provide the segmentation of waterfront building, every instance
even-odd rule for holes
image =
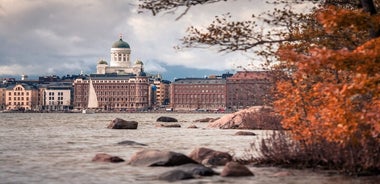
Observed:
[[[148,109],[150,103],[149,96],[151,92],[148,78],[144,75],[134,76],[136,75],[120,75],[112,74],[105,75],[93,74],[88,77],[84,78],[79,78],[74,81],[74,108],[79,109],[83,109],[87,108],[88,100],[89,84],[91,80],[95,89],[99,107],[98,110],[111,111],[139,110],[144,110]]]
[[[12,84],[8,85],[5,91],[5,97],[6,109],[9,110],[34,110],[37,108],[38,104],[38,90],[36,86],[34,85],[23,83],[19,83],[21,84]]]
[[[68,85],[62,82],[56,82],[58,83],[54,83],[42,85],[39,86],[39,110],[52,111],[58,111],[67,110],[71,108],[71,102],[72,84]]]
[[[164,106],[169,105],[170,99],[170,83],[172,82],[165,80],[163,80],[160,78],[156,80],[154,80],[153,85],[154,85],[153,88],[155,92],[155,105],[160,106]]]
[[[94,87],[94,88],[98,105],[98,110],[111,111],[140,110],[145,110],[149,108],[152,102],[150,96],[152,96],[152,88],[151,90],[149,79],[146,75],[143,68],[143,61],[137,60],[132,66],[130,59],[131,50],[129,44],[121,39],[123,38],[120,35],[120,39],[112,44],[110,62],[109,64],[104,60],[99,61],[97,65],[97,73],[88,75],[81,78],[77,78],[74,82],[74,100],[73,104],[75,109],[84,109],[88,107],[89,91],[90,81]]]
[[[212,110],[225,109],[226,105],[226,78],[214,78],[185,78],[177,79],[171,83],[171,91],[170,106],[175,110],[197,110],[201,111]]]
[[[5,98],[6,100],[5,94],[6,96],[6,86],[2,84],[0,84],[0,110],[5,110],[6,108],[6,102]]]
[[[264,71],[239,71],[231,77],[227,78],[226,83],[227,93],[226,104],[228,108],[235,110],[245,108],[252,106],[259,106],[264,105],[271,96],[270,94],[273,84],[271,77],[270,72]]]

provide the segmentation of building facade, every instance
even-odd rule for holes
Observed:
[[[154,85],[155,95],[155,105],[160,106],[164,106],[169,105],[170,101],[170,83],[172,82],[165,80],[154,80],[153,85]]]
[[[0,110],[5,110],[6,108],[6,86],[0,84]]]
[[[23,84],[12,84],[7,87],[5,91],[5,97],[6,109],[9,110],[35,110],[38,106],[38,89],[36,86],[22,83]]]
[[[264,105],[271,96],[271,91],[273,84],[270,73],[266,71],[239,71],[231,77],[227,78],[226,83],[227,93],[226,104],[228,109],[236,110],[246,108],[252,106],[259,106]]]
[[[226,80],[221,78],[184,78],[182,79],[177,79],[171,83],[171,95],[170,106],[175,110],[202,110],[200,111],[212,110],[225,109],[226,105]]]
[[[40,94],[40,108],[41,110],[52,111],[56,111],[69,110],[71,107],[71,95],[72,87],[70,86],[63,86],[47,85],[49,86],[39,88]]]
[[[91,75],[90,77],[82,79],[76,79],[74,82],[74,108],[79,109],[83,109],[87,108],[88,101],[89,83],[91,78],[95,90],[98,103],[98,109],[106,111],[115,111],[138,110],[143,110],[148,109],[150,101],[149,100],[149,96],[151,92],[148,78],[146,76],[122,75]]]

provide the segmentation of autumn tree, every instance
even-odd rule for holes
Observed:
[[[213,46],[218,47],[219,51],[230,52],[238,51],[253,52],[269,58],[268,63],[278,74],[276,89],[276,100],[273,104],[276,110],[283,117],[282,126],[289,130],[293,139],[301,145],[300,150],[317,144],[320,149],[329,147],[344,155],[343,160],[338,160],[332,155],[322,155],[319,159],[326,163],[340,164],[344,168],[354,172],[362,170],[380,169],[380,116],[380,17],[378,10],[380,4],[379,0],[365,0],[351,1],[347,0],[299,1],[273,1],[274,4],[283,3],[316,3],[313,11],[306,13],[299,13],[289,9],[275,9],[271,12],[259,16],[253,15],[251,20],[231,21],[230,15],[218,16],[205,30],[190,26],[187,34],[182,40],[182,46],[189,47]],[[167,11],[173,11],[182,6],[186,8],[179,18],[185,15],[191,7],[208,3],[216,3],[224,0],[141,0],[140,9],[145,10],[150,10],[155,14]],[[273,29],[267,32],[262,31],[256,22],[258,20],[265,22]],[[262,50],[254,50],[258,45],[265,46]],[[323,147],[321,143],[331,145]]]

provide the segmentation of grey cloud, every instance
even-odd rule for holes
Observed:
[[[96,72],[95,63],[100,59],[109,60],[109,50],[113,42],[117,40],[119,32],[124,35],[124,40],[131,44],[132,54],[132,59],[142,59],[147,70],[155,71],[176,72],[174,71],[166,71],[165,65],[185,66],[189,68],[225,70],[229,67],[226,63],[230,62],[233,55],[221,55],[212,50],[187,50],[183,52],[174,51],[173,46],[179,44],[179,40],[185,33],[187,26],[194,25],[207,25],[215,15],[228,12],[232,8],[227,4],[223,3],[212,6],[193,8],[188,14],[178,21],[174,20],[181,11],[173,15],[164,14],[154,17],[149,14],[136,14],[136,1],[114,0],[115,1],[93,0],[26,0],[8,1],[0,0],[0,75],[5,74],[77,74],[82,70],[88,73]],[[239,0],[238,4],[235,0],[233,9],[240,14],[251,11],[246,5],[262,5],[249,0]],[[151,62],[155,60],[159,60],[162,64]]]

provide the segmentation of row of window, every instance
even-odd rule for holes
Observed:
[[[102,102],[120,101],[132,102],[139,101],[146,101],[147,98],[143,97],[139,98],[130,97],[132,98],[114,98],[111,97],[107,98],[99,98],[99,101]],[[85,101],[87,101],[86,97],[84,100]]]
[[[175,85],[175,88],[189,89],[198,88],[204,88],[202,89],[209,88],[215,89],[218,88],[223,89],[227,86],[223,85]]]
[[[57,102],[53,101],[49,101],[48,104],[51,105],[63,105],[63,101],[55,101]]]
[[[63,100],[63,97],[62,96],[58,96],[57,99],[58,100]],[[49,99],[50,100],[54,100],[55,99],[54,96],[50,96]]]
[[[138,89],[145,89],[146,91],[147,87],[148,86],[142,86],[138,85],[140,86],[130,85],[116,85],[118,86],[112,85],[95,85],[94,88],[97,89],[128,89],[126,90],[131,89],[131,90]]]
[[[24,96],[24,93],[25,92],[14,92],[14,94],[13,92],[14,96]],[[9,92],[8,95],[11,96],[12,96],[12,92]],[[25,93],[27,97],[28,95],[29,97],[29,92],[28,92]]]
[[[13,99],[14,101],[18,100],[18,101],[22,100],[23,101],[24,100],[24,97],[14,97]],[[29,101],[29,97],[27,97],[25,98],[28,102]],[[12,97],[10,97],[7,99],[11,101],[12,99]]]
[[[137,81],[134,79],[132,80],[93,80],[93,83],[101,83],[105,84],[114,83],[130,83],[131,85],[135,83],[136,82],[140,82],[139,83],[143,82],[147,82],[147,80],[145,79],[140,79]],[[88,81],[85,82],[88,83]]]
[[[24,102],[13,102],[13,105],[16,105],[14,106],[19,105],[24,105]],[[29,105],[29,102],[25,102],[25,105]],[[12,105],[12,102],[9,102],[8,105]]]
[[[49,92],[49,96],[54,96],[55,94],[55,92]],[[57,92],[58,97],[59,96],[63,96],[63,92]]]

